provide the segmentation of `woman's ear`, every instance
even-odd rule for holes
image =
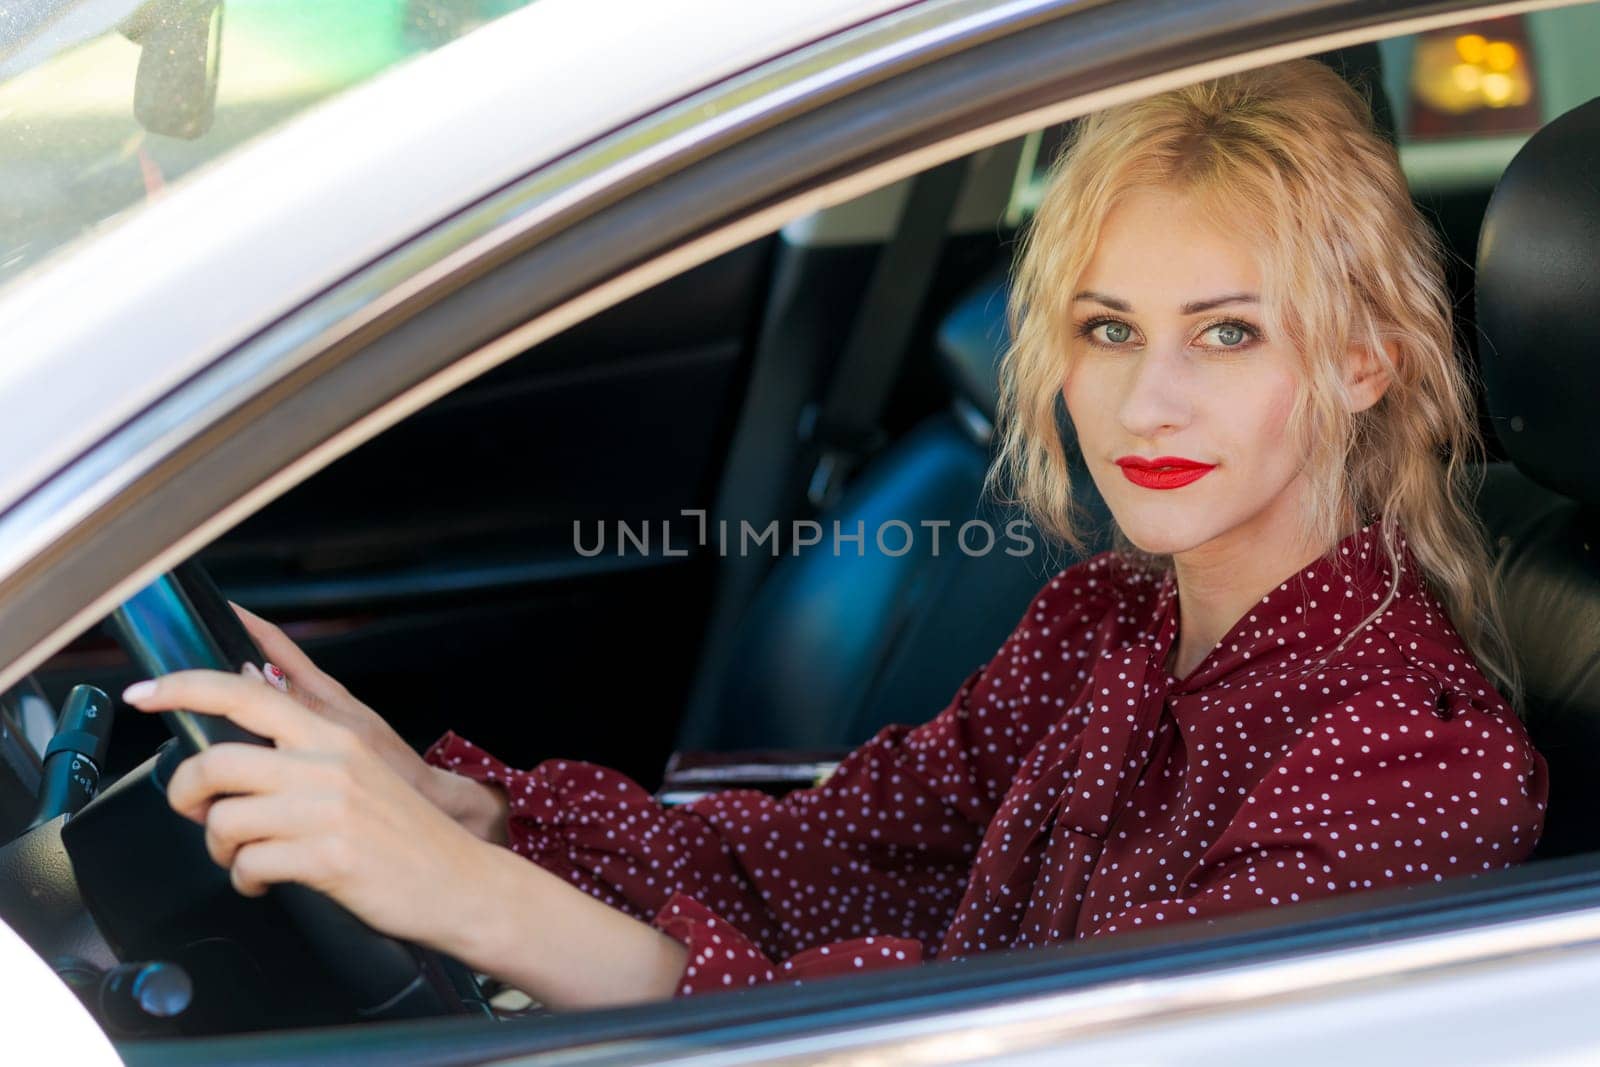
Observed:
[[[1370,409],[1382,398],[1392,379],[1389,368],[1394,366],[1398,353],[1398,345],[1392,341],[1385,343],[1382,353],[1363,343],[1352,347],[1347,362],[1346,390],[1351,414]]]

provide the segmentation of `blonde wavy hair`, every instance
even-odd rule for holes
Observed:
[[[1401,555],[1398,531],[1474,657],[1514,706],[1520,704],[1520,678],[1503,626],[1483,531],[1468,505],[1483,452],[1467,370],[1456,353],[1440,243],[1413,204],[1393,144],[1376,132],[1370,106],[1343,78],[1319,61],[1304,59],[1207,81],[1099,112],[1082,120],[1052,171],[1046,192],[1018,254],[1009,309],[1013,341],[1001,364],[999,454],[987,487],[1003,500],[1022,506],[1045,533],[1081,550],[1069,465],[1058,423],[1071,326],[1070,299],[1096,248],[1100,226],[1121,195],[1134,188],[1160,186],[1194,197],[1258,247],[1264,280],[1263,307],[1271,324],[1301,355],[1301,387],[1288,425],[1307,455],[1311,505],[1305,518],[1313,543],[1331,546],[1363,524],[1377,520],[1393,573],[1398,577]],[[1378,404],[1354,414],[1345,402],[1349,353],[1365,347],[1392,380]]]

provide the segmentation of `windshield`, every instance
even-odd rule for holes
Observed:
[[[188,173],[321,100],[450,41],[530,0],[36,0],[32,4],[0,5],[0,287],[53,251],[139,203],[160,195]]]

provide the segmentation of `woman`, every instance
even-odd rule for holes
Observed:
[[[1547,775],[1509,703],[1517,682],[1493,603],[1486,553],[1462,503],[1461,473],[1476,444],[1467,389],[1455,360],[1437,247],[1411,204],[1392,148],[1374,134],[1365,102],[1325,67],[1305,60],[1170,92],[1088,118],[1056,173],[1020,260],[1013,311],[1016,341],[1003,366],[1003,458],[1014,494],[1051,533],[1073,540],[1067,463],[1055,425],[1062,399],[1086,463],[1127,545],[1058,574],[1039,592],[1009,639],[929,724],[886,729],[851,755],[824,785],[779,800],[737,791],[666,811],[626,777],[586,763],[554,760],[520,773],[450,733],[421,758],[269,623],[243,615],[259,644],[290,680],[187,671],[130,688],[126,699],[148,712],[180,706],[225,716],[277,742],[277,749],[221,745],[182,764],[169,783],[171,805],[206,827],[209,850],[245,894],[299,880],[340,901],[380,930],[452,953],[558,1007],[614,1003],[1084,937],[1506,866],[1528,857],[1542,828]]]

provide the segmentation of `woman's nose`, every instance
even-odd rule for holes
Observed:
[[[1185,355],[1178,346],[1151,346],[1134,359],[1126,384],[1126,388],[1119,411],[1119,418],[1124,429],[1134,437],[1153,440],[1188,426],[1192,413],[1189,369]]]

